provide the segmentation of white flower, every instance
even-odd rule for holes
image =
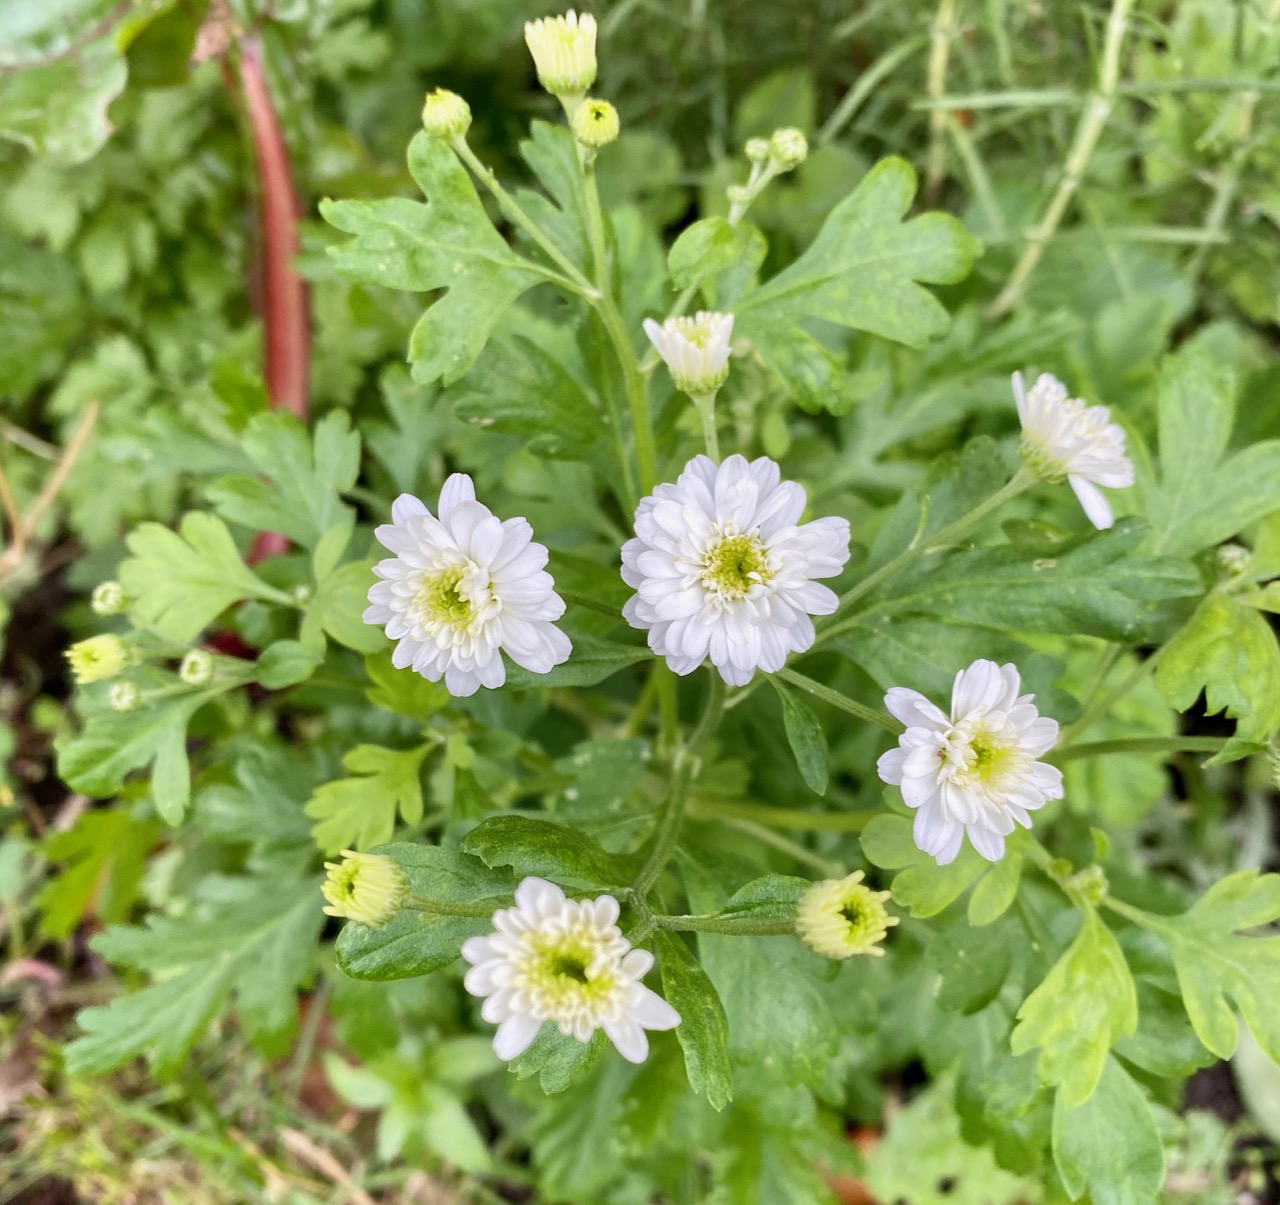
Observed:
[[[979,659],[955,677],[950,717],[915,690],[892,687],[884,698],[887,709],[907,727],[897,747],[880,757],[877,771],[884,782],[900,786],[905,804],[917,810],[913,831],[916,845],[943,866],[956,858],[966,832],[979,855],[994,862],[1004,856],[1005,838],[1016,822],[1030,829],[1029,812],[1063,796],[1061,771],[1036,759],[1055,745],[1058,722],[1039,715],[1031,694],[1020,695],[1020,678],[1016,667]]]
[[[595,18],[589,14],[578,15],[572,9],[566,14],[525,23],[525,41],[535,62],[539,82],[546,91],[556,96],[583,96],[594,82],[597,74],[596,41],[597,30]]]
[[[1021,373],[1014,373],[1011,379],[1023,432],[1022,454],[1027,466],[1047,481],[1068,481],[1093,525],[1100,529],[1110,528],[1114,520],[1110,505],[1097,487],[1124,488],[1134,484],[1134,468],[1125,451],[1125,431],[1110,421],[1110,411],[1104,406],[1088,406],[1082,401],[1069,398],[1066,387],[1052,375],[1042,374],[1029,391],[1025,390]]]
[[[637,591],[622,612],[632,627],[649,629],[648,644],[679,675],[691,673],[709,657],[729,685],[746,685],[758,668],[772,673],[782,668],[789,653],[807,650],[815,640],[811,615],[831,614],[838,604],[836,594],[811,579],[838,576],[849,556],[849,524],[831,516],[798,526],[807,498],[801,485],[780,481],[779,467],[768,457],[749,462],[735,454],[718,466],[705,455],[691,459],[675,484],[661,484],[638,504],[635,538],[624,544],[622,576]]]
[[[463,982],[469,993],[486,999],[480,1011],[485,1020],[498,1025],[493,1047],[500,1059],[513,1060],[531,1044],[545,1021],[555,1021],[561,1033],[585,1043],[601,1027],[624,1058],[634,1063],[644,1062],[649,1050],[645,1030],[670,1030],[682,1019],[667,1002],[639,982],[655,963],[651,952],[632,948],[616,925],[620,910],[616,898],[604,894],[593,900],[569,901],[558,886],[537,877],[526,877],[515,891],[515,907],[494,912],[494,934],[468,939],[461,948],[462,957],[472,965]]]
[[[701,311],[691,318],[686,316],[670,318],[660,325],[652,319],[646,319],[643,324],[645,333],[666,364],[678,389],[686,394],[703,395],[713,393],[726,381],[729,370],[730,342],[734,319],[732,314]]]
[[[451,695],[470,696],[481,686],[499,688],[506,680],[502,652],[530,672],[545,673],[568,658],[572,644],[553,624],[566,609],[544,567],[549,556],[545,547],[532,541],[532,528],[523,517],[501,521],[485,506],[477,502],[471,477],[456,473],[447,480],[440,494],[438,519],[418,499],[404,493],[393,503],[391,524],[377,527],[375,537],[395,555],[373,567],[381,581],[370,588],[364,622],[384,626],[388,637],[398,642],[392,658],[397,669],[410,666],[432,682],[443,678]]]

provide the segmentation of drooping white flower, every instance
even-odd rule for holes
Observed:
[[[595,17],[570,10],[567,14],[530,21],[525,23],[525,41],[535,63],[539,82],[546,91],[556,96],[583,96],[591,86],[597,75],[596,43],[597,29]]]
[[[678,389],[690,395],[704,395],[713,393],[726,381],[729,371],[730,343],[734,319],[732,314],[700,311],[695,316],[670,317],[660,325],[652,319],[646,319],[643,324],[645,333],[666,364]]]
[[[1017,823],[1030,829],[1029,812],[1062,795],[1062,774],[1057,768],[1036,760],[1054,746],[1058,733],[1058,722],[1038,714],[1031,694],[1021,695],[1017,667],[980,659],[956,675],[949,716],[915,690],[892,687],[885,696],[886,708],[907,727],[896,747],[880,757],[877,771],[884,782],[900,786],[904,802],[916,811],[913,836],[918,847],[944,865],[955,860],[966,832],[979,855],[994,862],[1004,856],[1005,838]]]
[[[1027,466],[1046,481],[1068,481],[1091,522],[1100,530],[1113,526],[1112,508],[1097,487],[1124,488],[1134,484],[1134,468],[1125,451],[1125,432],[1111,421],[1107,406],[1088,406],[1082,401],[1069,398],[1066,387],[1052,375],[1042,374],[1029,391],[1025,390],[1021,373],[1014,372],[1012,379],[1015,399],[1023,431],[1022,454]]]
[[[507,677],[501,652],[532,673],[546,673],[569,657],[571,641],[552,624],[566,609],[547,572],[548,549],[532,540],[532,528],[523,517],[501,521],[476,499],[471,477],[454,473],[441,490],[438,519],[414,496],[402,494],[392,506],[392,524],[377,527],[375,537],[395,555],[373,567],[381,581],[370,588],[364,622],[385,627],[388,638],[398,641],[392,657],[396,668],[411,667],[433,682],[443,678],[451,695],[468,697],[480,687],[498,688]]]
[[[682,1020],[674,1008],[640,982],[655,963],[651,952],[632,948],[618,928],[619,904],[613,896],[602,895],[593,900],[569,901],[558,886],[537,877],[525,877],[515,892],[515,907],[494,912],[494,933],[465,941],[461,956],[472,965],[463,982],[468,992],[485,1000],[480,1013],[485,1020],[498,1025],[493,1048],[501,1060],[514,1059],[530,1045],[546,1020],[556,1023],[561,1033],[586,1043],[601,1027],[623,1057],[636,1064],[644,1061],[649,1051],[646,1030],[670,1030]]]
[[[648,644],[679,675],[691,673],[709,657],[729,685],[744,686],[758,668],[772,673],[782,668],[789,653],[807,650],[815,640],[811,616],[833,613],[837,605],[837,595],[812,579],[838,576],[849,556],[849,524],[843,518],[829,517],[798,525],[806,503],[805,490],[794,482],[782,482],[778,465],[766,457],[751,462],[735,454],[718,466],[706,456],[694,457],[674,484],[662,484],[640,502],[636,515],[636,536],[622,548],[622,576],[637,592],[622,610],[631,626],[648,630]]]

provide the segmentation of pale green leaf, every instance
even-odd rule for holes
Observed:
[[[780,700],[782,708],[784,731],[802,778],[809,789],[819,795],[825,794],[828,782],[827,743],[823,729],[812,709],[793,692],[784,687],[775,676],[769,679]]]
[[[673,933],[659,932],[655,937],[655,943],[661,962],[661,975],[665,997],[680,1015],[681,1021],[675,1032],[683,1052],[690,1087],[698,1094],[705,1096],[714,1109],[721,1110],[733,1097],[733,1084],[728,1052],[727,1023],[723,1006],[713,984],[694,955],[679,936]]]
[[[541,819],[523,815],[501,815],[485,820],[468,834],[462,844],[463,850],[479,858],[488,866],[510,866],[517,874],[578,880],[601,886],[620,886],[630,881],[628,860],[606,852],[595,839],[582,832]]]
[[[420,776],[422,764],[431,747],[425,744],[409,750],[394,750],[372,745],[359,745],[346,754],[342,765],[354,775],[327,783],[316,789],[305,808],[306,814],[317,821],[313,835],[318,847],[328,854],[351,848],[365,850],[389,840],[394,832],[397,814],[410,826],[419,824],[423,813],[423,800]]]

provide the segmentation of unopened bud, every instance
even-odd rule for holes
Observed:
[[[202,686],[208,684],[214,676],[214,661],[211,654],[201,649],[193,649],[185,655],[179,667],[179,676],[184,683],[194,686]]]
[[[111,685],[108,694],[109,704],[114,711],[121,712],[130,712],[135,710],[141,705],[141,693],[135,684],[128,682],[116,682]]]
[[[751,193],[744,185],[729,185],[726,190],[726,196],[731,205],[745,205],[749,203],[751,198]]]
[[[595,81],[597,72],[596,47],[596,19],[589,14],[578,15],[571,9],[567,14],[528,22],[525,26],[525,40],[536,66],[539,82],[546,91],[558,97],[582,97]]]
[[[91,607],[95,614],[104,617],[112,617],[122,613],[128,608],[128,598],[119,582],[112,580],[101,582],[94,590],[91,597]]]
[[[768,139],[756,137],[748,140],[745,145],[745,154],[751,163],[762,163],[770,156],[770,143]]]
[[[374,927],[384,925],[396,915],[408,894],[408,885],[401,867],[389,857],[346,850],[340,863],[326,863],[327,879],[321,888],[327,903],[323,910],[328,915],[344,918]]]
[[[438,88],[426,95],[422,113],[422,124],[428,135],[448,141],[452,141],[466,135],[471,123],[471,113],[468,103],[460,95],[442,88]]]
[[[112,634],[105,634],[85,639],[74,644],[65,652],[75,681],[82,685],[107,680],[116,676],[131,663],[131,656],[128,647],[120,637]]]
[[[1246,571],[1250,566],[1252,559],[1252,552],[1243,545],[1236,543],[1228,543],[1220,546],[1216,552],[1216,560],[1221,571],[1227,576],[1236,576]]]
[[[620,126],[618,114],[614,106],[607,101],[587,98],[580,103],[574,113],[572,127],[574,137],[585,146],[592,149],[598,149],[611,143],[617,139]]]
[[[778,172],[791,171],[806,159],[808,151],[808,143],[806,137],[800,130],[793,128],[783,128],[774,132],[770,139],[770,156]]]

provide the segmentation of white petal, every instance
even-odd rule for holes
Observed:
[[[1105,497],[1094,484],[1076,475],[1069,475],[1068,480],[1089,519],[1097,529],[1108,529],[1113,525],[1114,519],[1110,505]]]
[[[893,716],[909,728],[918,726],[943,731],[950,726],[950,720],[943,712],[920,693],[909,688],[893,687],[885,694],[885,706]]]
[[[498,1058],[504,1061],[510,1061],[524,1052],[536,1037],[543,1023],[528,1014],[515,1014],[502,1022],[496,1031],[493,1042],[493,1048]]]
[[[649,989],[642,986],[639,990],[639,996],[628,1010],[631,1018],[645,1029],[659,1031],[674,1029],[681,1023],[680,1014],[665,1000]]]
[[[461,501],[475,501],[476,496],[473,482],[469,475],[456,472],[447,479],[441,491],[438,508],[440,522],[447,524],[454,509]]]
[[[394,525],[404,524],[408,518],[429,513],[424,503],[413,495],[405,493],[400,495],[393,503],[391,512]]]
[[[607,1035],[624,1059],[634,1064],[642,1064],[648,1056],[649,1044],[643,1028],[639,1025],[625,1019],[605,1022],[603,1027]]]

